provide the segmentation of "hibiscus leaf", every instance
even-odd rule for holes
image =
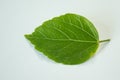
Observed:
[[[34,32],[32,34],[28,34],[24,36],[36,47],[34,48],[41,52],[49,58],[55,61],[60,63],[72,65],[74,64],[78,64],[82,63],[86,61],[93,56],[96,51],[98,47],[100,42],[110,41],[108,40],[99,41],[99,36],[97,31],[93,24],[87,19],[85,17],[75,14],[68,13],[68,14],[63,15],[44,22],[43,24],[36,28]]]

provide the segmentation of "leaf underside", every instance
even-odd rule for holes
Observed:
[[[69,13],[58,17],[56,17],[43,23],[43,24],[36,28],[34,32],[32,34],[28,34],[24,36],[35,46],[35,50],[36,49],[44,54],[49,58],[55,61],[60,63],[72,65],[75,64],[79,64],[84,62],[90,58],[96,51],[99,45],[98,40],[99,42],[99,38],[98,33],[94,26],[89,20],[82,16],[75,14],[73,14]]]

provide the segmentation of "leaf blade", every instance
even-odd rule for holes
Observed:
[[[35,45],[35,48],[47,56],[51,59],[52,59],[57,62],[65,64],[79,64],[84,62],[90,58],[95,52],[97,49],[99,45],[98,40],[99,42],[99,38],[98,33],[94,26],[90,21],[83,17],[75,14],[66,14],[59,17],[56,17],[43,23],[42,25],[35,29],[35,30],[32,34],[24,36],[31,41],[31,43]]]

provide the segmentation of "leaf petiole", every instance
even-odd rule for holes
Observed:
[[[111,40],[109,39],[105,39],[107,40],[102,40],[98,42],[100,43],[105,42],[109,42]]]

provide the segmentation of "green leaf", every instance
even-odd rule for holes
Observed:
[[[68,13],[70,14],[66,14],[59,17],[56,17],[43,23],[43,24],[36,28],[34,32],[31,34],[25,35],[25,37],[36,47],[34,48],[41,52],[49,58],[59,63],[68,64],[72,65],[73,64],[79,64],[84,62],[93,56],[97,49],[99,45],[99,36],[97,31],[94,26],[89,20],[82,16],[75,14],[74,14]]]

